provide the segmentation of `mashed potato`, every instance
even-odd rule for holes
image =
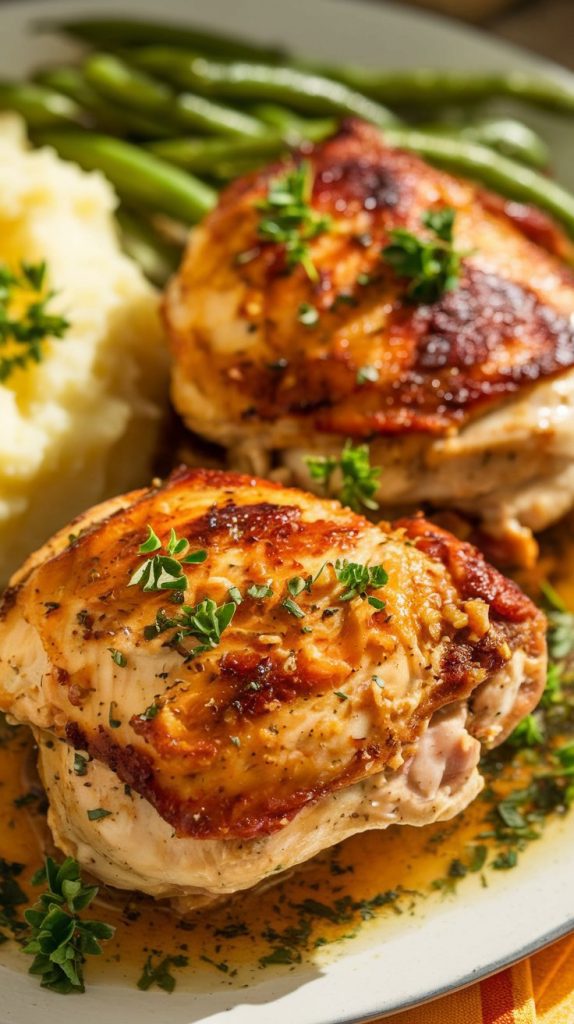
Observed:
[[[157,295],[135,264],[120,252],[113,216],[117,200],[109,184],[97,173],[87,174],[74,165],[62,162],[51,150],[30,151],[21,122],[13,116],[0,117],[0,263],[16,268],[20,261],[47,261],[49,286],[57,291],[49,310],[64,315],[71,324],[63,339],[46,342],[41,363],[14,372],[0,388],[0,585],[27,554],[73,516],[104,497],[148,481],[167,394],[167,360],[158,313]]]

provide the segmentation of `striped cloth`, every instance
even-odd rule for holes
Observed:
[[[384,1018],[384,1024],[574,1024],[574,934],[562,939],[520,963],[457,993],[452,994],[418,1008]]]

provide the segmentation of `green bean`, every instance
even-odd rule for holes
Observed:
[[[266,130],[263,124],[254,117],[199,96],[188,93],[178,95],[166,85],[147,74],[133,68],[116,56],[107,54],[94,54],[84,64],[84,72],[88,82],[108,99],[132,109],[164,117],[174,125],[212,133],[243,137],[257,137],[263,135]]]
[[[40,85],[29,83],[14,83],[0,82],[0,111],[13,111],[21,115],[30,126],[35,128],[50,127],[82,123],[82,112],[79,106],[71,99],[53,90]]]
[[[422,69],[380,72],[357,68],[330,67],[325,73],[330,74],[350,87],[364,92],[380,102],[402,106],[412,104],[431,106],[453,103],[458,105],[500,98],[510,98],[531,105],[567,114],[574,114],[574,88],[565,81],[521,71],[480,73]]]
[[[181,258],[181,248],[167,242],[157,234],[148,222],[122,205],[116,215],[120,230],[123,249],[141,268],[146,277],[159,287],[163,287],[168,279],[176,270]]]
[[[56,28],[73,37],[93,46],[110,48],[132,46],[162,45],[189,48],[217,57],[233,59],[243,59],[274,60],[284,55],[280,48],[259,44],[232,36],[227,36],[201,29],[142,20],[118,19],[89,19],[73,20],[56,23],[43,23],[50,29]]]
[[[314,142],[319,142],[331,135],[336,131],[338,123],[335,118],[302,118],[289,109],[277,104],[260,104],[253,108],[252,113],[267,125],[277,130],[288,142],[296,144],[301,140],[308,140]]]
[[[415,152],[431,163],[480,181],[498,193],[521,202],[531,203],[547,211],[563,224],[570,236],[574,238],[574,196],[557,183],[479,144],[458,139],[444,138],[409,129],[391,128],[385,132],[385,139],[389,144]]]
[[[482,120],[470,125],[427,124],[418,127],[425,132],[479,143],[523,164],[540,170],[548,167],[550,160],[549,148],[539,135],[522,122],[508,118]]]
[[[163,159],[197,173],[211,173],[214,165],[231,164],[235,161],[256,161],[259,165],[285,151],[286,147],[282,134],[270,132],[266,137],[259,139],[227,139],[223,138],[201,139],[178,138],[151,143],[148,148]]]
[[[122,198],[134,204],[140,204],[186,223],[194,223],[215,205],[216,194],[209,186],[178,168],[172,166],[158,157],[124,141],[102,135],[67,132],[49,132],[41,133],[40,142],[52,146],[63,158],[77,163],[87,170],[100,170],[114,186]]]
[[[126,134],[142,136],[146,138],[160,138],[173,134],[167,125],[159,120],[155,120],[140,112],[123,110],[100,95],[91,87],[80,70],[74,67],[57,67],[39,71],[35,77],[36,81],[76,101],[80,107],[91,115],[98,127],[115,134]]]
[[[150,47],[134,50],[130,57],[137,66],[175,82],[180,87],[193,89],[201,93],[238,100],[266,100],[277,101],[299,110],[320,114],[337,114],[357,116],[382,127],[397,123],[395,116],[386,108],[344,85],[321,76],[294,68],[242,62],[227,63],[215,62],[193,54],[162,47]]]
[[[301,119],[296,119],[302,126],[298,135],[290,138],[289,131],[269,131],[266,136],[256,139],[232,139],[220,138],[202,139],[183,137],[149,143],[148,148],[162,158],[196,173],[213,173],[213,167],[225,168],[224,178],[229,177],[229,169],[234,163],[248,169],[259,166],[266,161],[288,151],[288,146],[299,144],[307,132],[307,138],[315,132],[316,126],[320,124],[323,132],[330,133],[335,122],[328,121],[314,122],[306,122]]]

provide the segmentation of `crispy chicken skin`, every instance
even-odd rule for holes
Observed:
[[[225,472],[187,469],[176,472],[167,482],[93,508],[29,559],[4,595],[0,613],[0,706],[13,720],[31,725],[39,741],[40,767],[51,802],[50,821],[57,843],[106,881],[178,900],[182,910],[204,899],[258,884],[278,869],[293,866],[351,833],[400,821],[421,824],[458,813],[481,788],[477,766],[480,744],[496,745],[537,702],[545,681],[544,620],[528,597],[488,565],[475,549],[418,517],[376,526],[341,505],[255,478]],[[146,591],[128,582],[146,556],[137,552],[150,524],[165,544],[171,529],[208,555],[202,563],[187,565],[186,606],[210,598],[222,606],[237,587],[243,598],[216,645],[190,658],[198,640],[189,637],[170,643],[175,629],[151,637],[145,630],[163,608],[171,617],[181,610],[169,591]],[[383,565],[389,580],[349,597],[339,575],[342,559],[362,565]],[[290,607],[288,582],[296,576],[308,582]],[[91,756],[82,775],[73,770],[75,749]],[[87,812],[100,807],[112,813],[92,821]],[[252,587],[271,587],[264,597]]]
[[[538,211],[508,202],[426,164],[416,156],[387,146],[379,130],[352,121],[334,138],[315,148],[308,156],[313,172],[312,206],[332,218],[332,228],[311,242],[311,254],[319,276],[313,282],[300,264],[286,273],[284,246],[258,239],[259,204],[271,183],[299,157],[234,182],[222,196],[218,206],[193,233],[181,269],[166,291],[165,316],[175,361],[172,386],[174,403],[192,430],[229,448],[233,466],[266,473],[275,462],[286,464],[296,482],[309,486],[303,454],[339,452],[344,438],[371,441],[371,461],[384,467],[379,498],[386,507],[412,507],[424,501],[480,515],[495,530],[513,518],[538,530],[570,507],[574,490],[574,273],[564,259],[572,253],[561,232]],[[380,256],[392,229],[404,228],[420,236],[428,233],[421,223],[425,212],[446,207],[455,209],[454,245],[464,257],[457,286],[430,305],[413,304],[405,296],[407,285]],[[318,323],[305,326],[297,315],[304,302],[318,309]],[[374,368],[376,379],[357,382],[361,367]]]

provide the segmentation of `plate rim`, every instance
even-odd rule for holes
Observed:
[[[413,32],[429,27],[442,29],[449,38],[478,39],[494,50],[494,61],[505,54],[522,62],[530,63],[533,69],[568,82],[574,87],[574,72],[545,56],[540,56],[530,49],[511,41],[494,37],[483,27],[459,22],[446,14],[418,8],[406,8],[393,0],[380,0],[376,5],[368,0],[311,0],[312,8],[326,10],[330,7],[349,10],[361,10],[383,23],[388,12],[400,21],[414,23]],[[563,922],[544,931],[540,936],[476,969],[467,972],[455,981],[450,981],[387,1008],[365,1008],[358,1014],[333,1016],[332,1011],[322,1020],[322,1024],[361,1024],[409,1010],[458,991],[492,976],[551,944],[574,930],[574,910]],[[44,11],[43,17],[50,19],[50,9],[59,6],[90,15],[101,15],[114,10],[111,0],[105,0],[103,5],[93,0],[0,0],[0,30],[5,14],[22,15],[22,22],[28,21],[28,11]],[[204,18],[202,12],[196,19],[185,0],[168,0],[165,13],[174,20],[189,21],[215,27],[216,19]],[[128,16],[140,6],[143,16],[154,17],[154,9],[148,0],[128,0],[122,5],[121,16]],[[347,945],[336,960],[340,961],[363,955],[358,950],[355,955]],[[244,1008],[248,1018],[255,1004],[241,1003],[240,1011]],[[284,6],[285,0],[266,0],[272,6]],[[317,966],[321,973],[331,970],[335,961],[330,961],[327,967]],[[0,977],[14,973],[0,964]],[[296,0],[301,11],[308,0]],[[381,999],[375,986],[371,999]],[[272,997],[265,1005],[271,1007],[274,1001]],[[7,1018],[2,1024],[16,1024]],[[235,1014],[224,1011],[231,1020]],[[93,987],[92,992],[97,994],[99,988]],[[261,7],[265,0],[258,0]],[[247,29],[244,34],[249,39]]]

